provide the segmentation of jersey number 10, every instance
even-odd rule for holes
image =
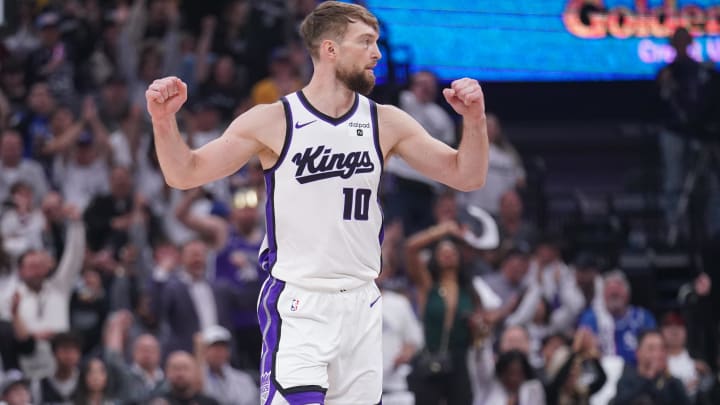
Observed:
[[[370,198],[372,193],[370,189],[358,188],[360,189],[347,188],[343,188],[344,200],[343,220],[368,220],[368,215]]]

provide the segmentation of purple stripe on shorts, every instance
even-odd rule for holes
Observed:
[[[290,405],[296,405],[319,404],[324,404],[324,393],[316,391],[308,391],[306,392],[301,392],[289,394],[286,395],[285,398]]]
[[[274,358],[279,344],[281,320],[277,308],[277,303],[280,295],[286,283],[269,276],[263,289],[260,306],[258,310],[258,317],[263,339],[261,359],[260,382],[261,404],[270,404],[278,388],[274,385]]]

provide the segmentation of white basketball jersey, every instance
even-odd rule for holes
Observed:
[[[310,289],[331,291],[350,290],[376,278],[381,268],[382,216],[378,195],[378,189],[383,162],[378,135],[377,108],[374,102],[357,94],[352,108],[340,118],[330,117],[315,109],[300,91],[283,98],[287,128],[282,152],[276,164],[265,172],[267,194],[266,215],[267,233],[261,249],[260,262],[275,278]]]

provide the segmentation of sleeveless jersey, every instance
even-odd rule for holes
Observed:
[[[261,248],[260,263],[276,278],[311,290],[338,291],[353,289],[376,278],[381,269],[382,215],[378,195],[378,189],[383,163],[379,140],[376,103],[356,93],[351,110],[337,119],[326,115],[314,108],[300,91],[282,98],[287,128],[282,152],[274,166],[264,172],[267,192],[266,215],[267,232]]]

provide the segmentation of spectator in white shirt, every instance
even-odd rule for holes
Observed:
[[[54,335],[69,330],[69,311],[70,295],[82,266],[85,250],[85,236],[84,227],[76,210],[68,209],[65,216],[70,222],[67,232],[65,248],[60,263],[53,274],[49,276],[51,270],[54,265],[54,260],[46,250],[30,250],[19,257],[18,263],[21,282],[18,289],[21,299],[19,314],[29,331],[37,340],[36,350],[33,356],[22,358],[21,363],[25,373],[30,377],[45,375],[52,369],[53,363],[48,342]]]
[[[693,359],[686,348],[687,332],[684,319],[677,312],[671,312],[662,317],[661,327],[661,331],[666,344],[667,352],[668,370],[671,375],[681,380],[690,398],[694,399],[698,392],[699,385],[703,377],[708,377],[710,373],[710,367],[702,361]]]
[[[22,253],[31,249],[39,249],[43,248],[43,234],[45,227],[45,218],[42,212],[34,203],[33,189],[29,184],[22,182],[16,182],[10,189],[11,195],[7,210],[2,215],[0,219],[0,232],[2,235],[3,246],[5,250],[12,258],[16,258]]]
[[[40,164],[35,161],[28,159],[23,159],[22,155],[23,151],[23,146],[22,139],[19,133],[13,130],[8,129],[3,132],[0,138],[0,202],[6,201],[9,196],[11,186],[21,180],[25,182],[33,187],[34,195],[38,200],[48,192],[48,184],[43,170]]]
[[[503,135],[499,119],[493,114],[487,112],[487,132],[490,143],[489,148],[489,165],[485,185],[480,189],[462,194],[458,197],[462,205],[475,205],[495,215],[499,214],[501,196],[509,190],[525,185],[525,173],[520,156],[509,141]]]
[[[387,405],[413,405],[415,401],[414,394],[408,390],[407,377],[411,371],[410,361],[418,350],[423,347],[424,342],[422,326],[417,318],[407,297],[401,294],[384,288],[382,292],[383,326],[383,402]]]
[[[229,363],[232,337],[228,330],[218,325],[213,325],[203,330],[196,348],[196,357],[203,370],[204,393],[218,401],[222,405],[249,405],[258,403],[260,399],[259,390],[255,382],[249,374],[231,367]]]

